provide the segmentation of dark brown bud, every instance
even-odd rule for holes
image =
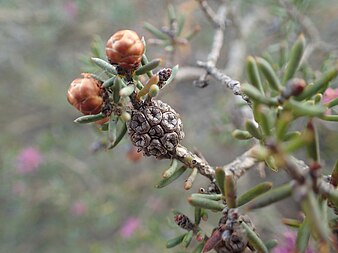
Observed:
[[[144,45],[137,34],[133,31],[129,30],[121,30],[112,35],[108,41],[106,45],[106,53],[108,60],[111,64],[116,64],[127,70],[135,70],[139,65],[141,61],[144,50]]]
[[[302,79],[298,78],[294,78],[294,79],[289,80],[286,84],[285,90],[283,91],[282,96],[286,99],[287,99],[291,96],[297,96],[301,94],[306,86],[306,82]]]
[[[180,214],[176,214],[174,218],[175,219],[175,223],[182,228],[186,230],[187,230],[191,231],[190,230],[194,229],[194,225],[186,215],[179,213]]]
[[[87,73],[82,73],[83,78],[78,78],[72,81],[68,90],[67,97],[68,102],[77,109],[81,112],[86,115],[92,115],[100,113],[103,103],[101,83],[97,80],[92,77]],[[100,124],[105,123],[108,119],[104,119],[96,122]]]
[[[156,84],[160,87],[158,88],[162,88],[165,84],[165,83],[170,77],[172,73],[172,70],[169,68],[165,68],[163,69],[162,69],[157,73],[159,77],[159,82]]]

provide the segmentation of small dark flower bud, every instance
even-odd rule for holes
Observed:
[[[286,99],[287,99],[292,96],[297,96],[301,94],[306,86],[306,82],[303,79],[296,78],[289,80],[286,84],[286,86],[283,92],[282,93],[282,97]]]
[[[186,230],[190,230],[189,231],[193,229],[194,227],[194,225],[186,215],[179,213],[180,214],[176,214],[174,218],[175,219],[175,223],[182,228]]]
[[[160,87],[158,88],[162,88],[165,84],[165,83],[170,77],[172,73],[172,70],[169,68],[163,68],[165,69],[161,69],[157,74],[159,77],[159,82],[156,84]]]

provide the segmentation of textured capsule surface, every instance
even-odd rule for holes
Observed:
[[[131,118],[128,124],[128,133],[134,145],[147,156],[154,156],[159,159],[166,158],[171,158],[178,144],[184,138],[183,126],[182,122],[178,114],[167,104],[159,100],[153,100],[148,104],[138,109],[131,112]]]
[[[109,62],[112,64],[118,65],[128,70],[135,70],[139,65],[141,61],[144,50],[144,45],[138,35],[134,31],[128,30],[121,30],[112,35],[108,41],[106,45],[106,54]]]
[[[101,83],[97,80],[93,78],[90,74],[84,73],[82,78],[78,78],[72,81],[68,90],[67,95],[67,99],[69,103],[82,113],[86,115],[92,115],[100,113],[102,108],[103,102]],[[107,120],[105,119],[96,122],[99,123],[103,123]]]

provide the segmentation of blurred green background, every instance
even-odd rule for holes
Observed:
[[[73,121],[80,114],[66,102],[66,93],[70,82],[79,76],[85,66],[79,59],[84,55],[90,56],[90,45],[97,34],[105,41],[116,31],[122,29],[133,29],[146,38],[152,37],[142,26],[145,21],[160,27],[165,24],[167,5],[173,2],[179,11],[186,14],[187,29],[199,23],[203,31],[188,46],[182,49],[174,61],[182,66],[191,65],[207,56],[212,39],[212,29],[194,0],[180,1],[141,1],[37,0],[33,1],[15,0],[0,0],[0,97],[1,101],[0,140],[0,252],[26,253],[79,252],[103,253],[110,252],[183,252],[183,249],[165,250],[165,241],[182,232],[172,222],[171,209],[175,208],[192,216],[194,210],[185,202],[188,195],[207,183],[203,178],[198,179],[190,192],[183,192],[183,178],[163,189],[157,190],[153,187],[171,162],[145,158],[134,161],[130,142],[126,139],[114,150],[92,153],[93,145],[104,137],[89,125],[76,125]],[[205,90],[193,87],[192,80],[175,84],[160,95],[161,99],[169,103],[182,115],[186,136],[184,144],[201,152],[212,165],[226,164],[250,146],[250,142],[238,143],[229,135],[236,126],[233,122],[234,102],[232,94],[213,82]],[[292,40],[301,29],[294,23],[283,23],[285,12],[272,1],[252,1],[239,1],[241,15],[262,15],[259,22],[250,30],[244,42],[247,47],[247,54],[260,55],[269,45],[273,45],[281,40]],[[335,0],[321,1],[298,1],[320,30],[323,40],[337,44],[338,32],[338,6]],[[257,211],[252,215],[255,222],[264,221],[259,231],[268,238],[284,231],[277,218],[289,213],[295,203],[291,202],[287,206],[282,204],[279,209],[267,208],[262,219]],[[328,169],[337,157],[337,125],[321,125],[323,159]],[[228,50],[236,35],[230,28],[226,35],[224,55],[220,60],[221,67],[227,62]],[[240,189],[246,189],[261,179],[254,170],[240,182]],[[148,58],[164,57],[163,49],[155,46],[148,46]],[[320,53],[310,58],[314,67],[318,67],[327,55]],[[267,176],[278,183],[285,180],[283,173],[276,181],[273,172],[267,172]],[[206,231],[210,231],[217,218],[211,218],[210,224],[205,224]],[[213,7],[218,1],[209,1]],[[236,76],[241,80],[245,80],[245,76]]]

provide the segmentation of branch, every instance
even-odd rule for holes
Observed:
[[[199,66],[205,68],[209,75],[210,75],[214,78],[219,81],[228,88],[232,90],[233,94],[236,95],[241,96],[244,101],[250,106],[251,106],[251,102],[247,96],[243,93],[242,92],[240,86],[240,82],[236,80],[234,80],[222,72],[211,64],[204,62],[198,61],[197,63]]]
[[[190,151],[185,147],[181,145],[178,145],[174,158],[180,161],[188,167],[192,169],[196,168],[200,174],[208,178],[213,183],[215,179],[215,171],[214,167],[210,166],[207,161],[194,153]],[[223,166],[222,166],[226,174],[233,175],[234,179],[237,180],[248,170],[258,163],[259,161],[253,157],[257,146],[254,146],[231,162]]]

